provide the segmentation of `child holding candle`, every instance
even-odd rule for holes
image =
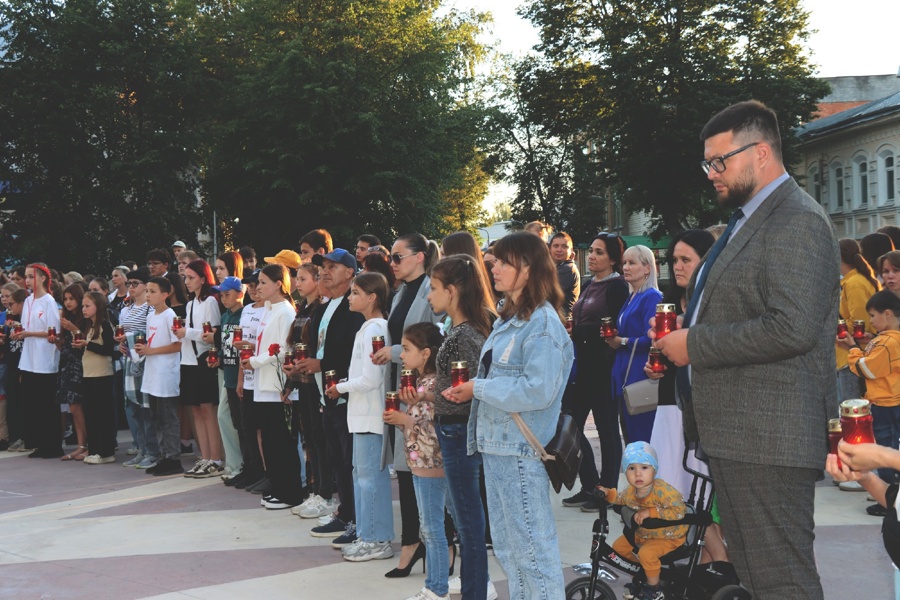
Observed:
[[[389,341],[387,322],[383,316],[389,311],[389,287],[386,278],[379,273],[363,273],[356,276],[351,286],[349,298],[349,309],[364,316],[365,322],[356,333],[347,380],[326,388],[323,393],[335,400],[345,393],[349,394],[347,405],[348,430],[353,434],[353,481],[358,540],[341,549],[343,558],[348,561],[359,562],[393,557],[391,542],[394,537],[390,474],[383,459],[386,439],[382,416],[384,411],[385,381],[389,374],[387,364],[377,365],[371,359],[372,350],[371,341],[374,336],[383,336]]]
[[[87,430],[87,438],[89,455],[83,459],[85,464],[103,464],[115,462],[115,447],[110,432],[115,430],[115,410],[113,394],[113,372],[112,357],[115,351],[115,344],[112,326],[109,321],[107,313],[107,295],[102,292],[92,291],[85,294],[82,300],[82,313],[86,323],[86,331],[83,338],[71,341],[72,347],[82,350],[84,405],[84,417]]]
[[[625,448],[622,462],[628,484],[627,488],[620,493],[615,489],[598,486],[598,491],[605,495],[608,502],[625,506],[637,511],[633,518],[637,527],[633,533],[633,543],[624,533],[611,545],[615,552],[626,559],[639,561],[644,570],[646,581],[643,585],[627,584],[628,591],[622,598],[641,600],[664,600],[665,596],[660,585],[661,562],[660,558],[684,544],[688,526],[680,525],[654,529],[640,527],[645,518],[657,518],[669,520],[683,519],[685,515],[685,505],[680,492],[656,476],[659,464],[655,450],[647,442],[633,442]]]
[[[77,449],[61,457],[62,461],[83,460],[88,454],[88,444],[83,407],[83,377],[82,360],[83,350],[73,344],[74,332],[83,333],[84,318],[82,314],[82,300],[84,296],[84,288],[76,282],[64,290],[63,308],[60,320],[61,329],[57,338],[57,346],[60,352],[59,374],[57,396],[61,404],[68,404],[77,438]]]
[[[873,295],[866,304],[866,310],[878,335],[864,349],[852,348],[847,356],[851,371],[866,380],[866,399],[870,401],[876,443],[897,450],[900,445],[900,298],[887,289]],[[879,469],[879,474],[888,484],[895,480],[897,471],[886,467]],[[884,516],[884,508],[876,504],[867,508],[867,512],[874,516]]]
[[[440,448],[437,443],[434,420],[434,388],[436,376],[436,355],[443,341],[440,329],[432,323],[417,323],[406,328],[402,340],[401,358],[404,368],[418,371],[419,375],[416,388],[400,388],[400,399],[408,405],[407,412],[385,411],[384,422],[404,428],[407,463],[412,473],[420,520],[420,534],[425,544],[418,547],[406,569],[410,569],[422,556],[426,561],[426,582],[420,594],[423,598],[448,598],[449,587],[447,577],[449,557],[444,515],[447,491]]]

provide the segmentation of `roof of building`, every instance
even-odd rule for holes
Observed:
[[[891,114],[900,114],[900,91],[889,96],[862,105],[797,127],[794,131],[802,142],[808,142],[846,129],[851,127],[878,119]]]

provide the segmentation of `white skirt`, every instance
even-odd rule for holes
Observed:
[[[658,407],[650,442],[651,446],[655,449],[659,463],[659,470],[656,475],[678,490],[686,500],[689,495],[694,476],[683,469],[683,458],[685,446],[682,422],[682,412],[676,405],[664,405]],[[688,458],[688,465],[691,469],[705,474],[709,473],[708,465],[696,459],[693,453]]]

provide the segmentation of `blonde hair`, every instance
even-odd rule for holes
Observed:
[[[635,293],[639,293],[651,288],[658,290],[657,271],[655,258],[651,250],[645,246],[641,245],[634,245],[624,251],[623,258],[627,259],[631,256],[635,256],[642,265],[650,267],[650,273],[646,280],[639,289],[634,290]]]

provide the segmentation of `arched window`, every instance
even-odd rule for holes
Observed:
[[[856,209],[867,206],[869,190],[868,167],[868,161],[866,155],[860,155],[854,158],[853,170],[852,201],[852,208]]]
[[[822,184],[819,167],[816,165],[810,167],[807,173],[807,181],[806,179],[807,192],[815,199],[817,203],[821,204],[823,203]]]
[[[830,186],[830,198],[831,210],[834,212],[843,212],[844,204],[844,170],[840,162],[833,164],[831,168]]]
[[[897,173],[896,164],[896,157],[894,149],[888,146],[880,150],[877,155],[876,167],[877,185],[877,205],[882,206],[892,203],[896,200]]]

